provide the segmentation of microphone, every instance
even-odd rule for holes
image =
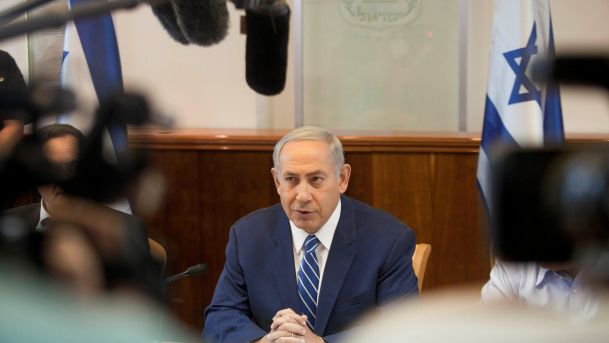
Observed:
[[[270,11],[266,13],[258,9],[247,9],[245,18],[247,34],[246,43],[246,82],[255,92],[265,95],[275,95],[281,93],[285,86],[287,67],[290,11],[288,5],[284,4],[283,11]]]
[[[207,46],[217,43],[224,39],[228,31],[229,15],[226,0],[172,0],[171,2],[175,11],[178,23],[182,31],[188,40],[193,43],[198,45]]]
[[[597,86],[609,89],[609,58],[600,56],[570,55],[557,56],[553,59],[544,59],[538,60],[533,64],[532,75],[534,81],[543,83],[546,82],[556,82],[568,84]]]
[[[246,9],[246,81],[250,88],[260,94],[267,95],[275,95],[280,93],[285,87],[287,65],[289,32],[290,9],[284,0],[230,0],[238,9]],[[155,15],[172,38],[183,45],[193,43],[197,45],[208,46],[218,43],[226,36],[228,30],[229,18],[226,0],[170,0],[172,1],[151,6]]]
[[[160,284],[161,291],[164,297],[165,290],[166,286],[175,281],[186,277],[193,276],[197,276],[202,274],[206,272],[207,270],[205,263],[201,263],[190,267],[185,271],[167,278]],[[163,313],[159,311],[159,317],[157,335],[157,342],[161,342],[161,334],[163,331],[162,327],[163,317]]]
[[[153,11],[165,29],[173,39],[184,45],[191,43],[203,46],[210,46],[219,42],[224,39],[228,31],[229,21],[229,15],[226,0],[172,0],[168,2],[151,6]]]
[[[165,288],[169,284],[180,279],[187,277],[191,277],[198,276],[206,272],[207,268],[205,263],[202,263],[195,265],[188,268],[183,272],[169,277],[161,282],[161,288]]]
[[[244,9],[246,13],[245,23],[247,32],[246,43],[246,81],[249,87],[261,95],[277,95],[285,88],[288,52],[290,9],[284,0],[230,0],[237,9]],[[185,45],[192,43],[204,46],[210,46],[222,40],[227,34],[229,19],[226,0],[172,0],[165,3],[151,6],[152,10],[171,37],[178,42]]]
[[[174,40],[184,45],[188,45],[189,43],[188,39],[184,35],[181,30],[177,22],[177,20],[172,3],[168,1],[161,4],[155,6],[151,6],[152,11],[161,23],[164,28]]]

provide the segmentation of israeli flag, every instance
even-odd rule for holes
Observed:
[[[559,89],[557,85],[548,85],[543,88],[531,81],[530,70],[535,58],[553,56],[555,52],[551,18],[548,0],[496,0],[492,36],[489,70],[489,77],[482,136],[477,172],[478,186],[489,214],[492,195],[490,191],[491,186],[489,158],[492,150],[496,145],[521,146],[540,146],[546,144],[560,144],[564,139],[564,134]]]
[[[77,20],[67,25],[65,30],[64,45],[61,73],[61,82],[63,86],[74,91],[77,98],[78,109],[72,113],[61,115],[59,122],[71,124],[86,134],[91,128],[97,107],[115,93],[123,90],[123,84],[120,58],[112,16],[108,14],[92,18]],[[115,122],[109,123],[104,139],[104,152],[106,157],[111,159],[117,156],[116,151],[127,148],[127,129],[125,123]],[[128,213],[132,212],[126,200],[109,206]],[[98,0],[69,0],[67,4],[70,8]]]

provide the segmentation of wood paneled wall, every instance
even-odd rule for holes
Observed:
[[[171,132],[130,131],[130,142],[134,147],[148,150],[153,164],[166,176],[167,190],[164,203],[153,217],[145,218],[151,237],[157,240],[166,248],[168,255],[167,275],[178,273],[199,262],[206,262],[209,271],[203,277],[181,280],[170,286],[169,293],[172,308],[183,321],[198,329],[203,327],[203,311],[210,301],[224,262],[224,251],[232,223],[253,210],[273,204],[279,201],[270,173],[272,165],[272,150],[275,143],[286,131],[221,130],[183,130]],[[432,251],[425,279],[424,290],[486,280],[490,268],[488,247],[481,225],[482,212],[476,185],[476,169],[479,140],[477,136],[385,133],[381,136],[370,136],[355,132],[338,133],[345,147],[347,162],[352,165],[352,176],[347,194],[391,213],[415,230],[418,242],[431,243]]]

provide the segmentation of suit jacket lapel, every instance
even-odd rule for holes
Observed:
[[[331,313],[346,276],[357,253],[356,249],[350,245],[356,240],[355,222],[355,218],[351,202],[347,197],[341,196],[341,213],[337,228],[335,232],[328,258],[325,266],[319,298],[314,332],[318,335],[323,336]]]
[[[274,231],[273,236],[274,245],[271,250],[271,261],[277,285],[283,308],[290,308],[297,312],[299,311],[300,305],[298,297],[293,251],[292,237],[288,219],[282,212]]]
[[[41,204],[40,202],[38,203],[32,204],[31,209],[31,213],[28,218],[29,222],[29,227],[36,229],[39,223],[40,219]]]

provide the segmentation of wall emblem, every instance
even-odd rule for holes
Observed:
[[[364,26],[372,28],[383,28],[401,26],[409,24],[419,15],[421,6],[421,0],[340,0],[339,3],[342,17],[350,24],[360,26]]]

